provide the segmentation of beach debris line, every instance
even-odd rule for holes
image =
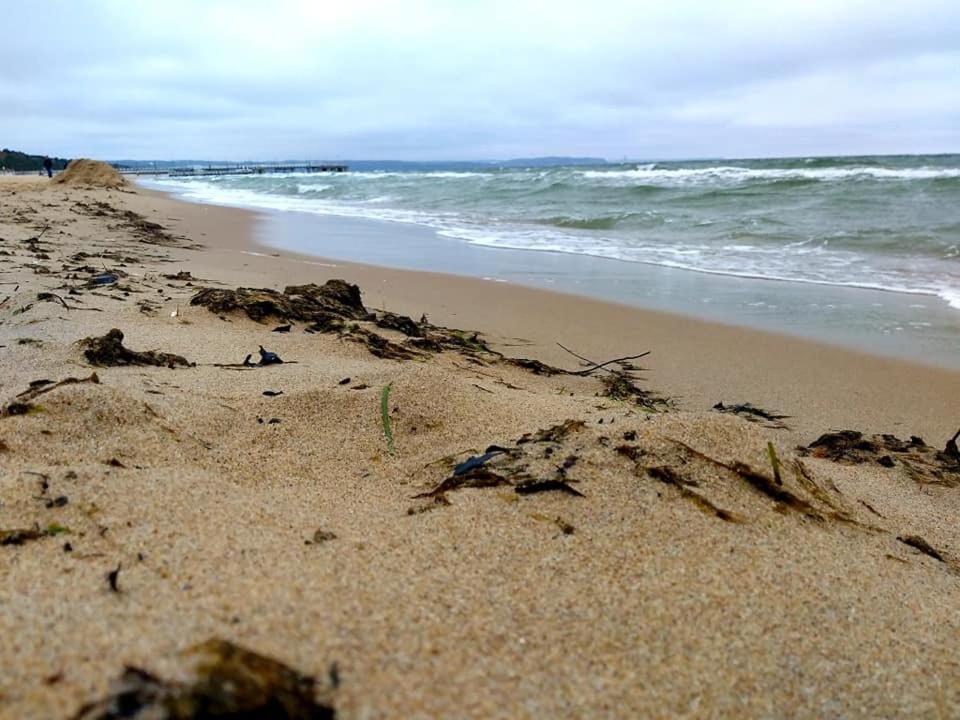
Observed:
[[[763,421],[764,426],[773,429],[789,429],[788,425],[781,421],[791,418],[790,416],[768,411],[748,403],[742,403],[727,405],[720,401],[711,408],[718,412],[737,415],[751,422],[760,423]]]
[[[184,668],[183,679],[165,680],[142,668],[127,665],[120,677],[113,682],[106,697],[82,706],[72,720],[118,720],[122,718],[150,718],[156,720],[199,720],[203,718],[247,718],[251,720],[332,720],[337,715],[332,701],[340,673],[331,674],[329,687],[320,687],[316,680],[276,660],[222,639],[214,638],[189,649],[180,655]]]
[[[131,350],[123,346],[124,332],[114,327],[101,337],[89,337],[78,342],[84,351],[84,356],[91,364],[99,366],[151,366],[166,367],[173,369],[178,366],[191,367],[196,366],[180,355],[153,350],[141,352]]]
[[[309,284],[286,287],[282,292],[267,288],[202,288],[190,301],[192,305],[204,306],[224,319],[227,314],[238,312],[257,322],[273,319],[287,323],[273,329],[283,333],[294,321],[307,323],[304,332],[337,333],[341,338],[364,345],[377,358],[402,361],[423,359],[427,353],[455,351],[485,363],[498,362],[518,367],[542,376],[567,375],[587,377],[602,372],[610,374],[605,381],[604,396],[633,402],[647,410],[661,410],[670,407],[669,401],[637,386],[632,361],[649,355],[650,351],[598,362],[591,361],[561,345],[562,348],[584,362],[587,367],[571,370],[555,367],[534,359],[509,357],[489,346],[477,332],[437,326],[429,323],[425,315],[418,322],[409,317],[388,311],[369,312],[363,305],[360,288],[341,279],[330,279],[323,285]],[[379,328],[402,334],[406,339],[395,342],[359,324],[370,323]]]

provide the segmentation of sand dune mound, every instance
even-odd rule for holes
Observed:
[[[76,159],[71,161],[65,170],[53,178],[52,182],[56,184],[71,185],[83,185],[96,187],[113,188],[125,187],[128,183],[119,172],[107,163],[88,159]]]

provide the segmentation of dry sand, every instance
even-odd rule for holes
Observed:
[[[955,428],[960,374],[853,353],[789,338],[481,281],[342,264],[256,247],[248,212],[181,203],[153,193],[0,181],[0,363],[5,416],[0,418],[0,529],[62,526],[70,531],[0,548],[0,717],[69,717],[82,703],[103,696],[126,663],[169,677],[178,673],[180,651],[210,637],[223,637],[289,664],[327,686],[334,663],[340,681],[332,696],[339,717],[636,717],[646,716],[957,717],[960,713],[960,531],[960,471],[928,449],[889,451],[894,467],[800,456],[795,448],[834,428],[919,436],[941,449]],[[673,410],[650,413],[627,401],[604,397],[596,377],[539,376],[485,354],[445,352],[410,361],[383,360],[338,333],[270,332],[280,321],[259,324],[240,314],[219,316],[188,303],[199,287],[277,287],[334,278],[359,283],[368,309],[385,308],[443,325],[481,330],[501,352],[577,369],[556,340],[595,360],[653,350],[639,384],[675,399]],[[453,464],[493,444],[511,448],[491,462],[492,477],[567,480],[583,497],[560,491],[522,495],[509,485],[450,490],[445,505],[420,497],[450,476]],[[197,367],[90,367],[76,341],[121,328],[127,348],[180,353]],[[753,403],[791,416],[784,430],[709,410],[717,401]],[[27,414],[10,414],[11,403],[37,379],[87,378],[95,370],[100,382],[64,385],[35,398]],[[215,367],[241,361],[262,344],[290,363],[253,369]],[[515,444],[519,437],[571,420],[584,421],[564,436]],[[390,453],[380,425],[380,389],[387,384],[395,453]],[[783,463],[782,486],[773,481],[767,442]],[[897,538],[923,537],[936,558]],[[90,283],[105,270],[123,275],[107,286]],[[118,592],[111,592],[106,575],[119,565]],[[337,537],[307,545],[318,529]],[[363,324],[397,343],[404,336]],[[192,280],[165,279],[185,270]]]

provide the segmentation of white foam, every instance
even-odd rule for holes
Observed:
[[[583,178],[611,182],[615,184],[685,185],[709,182],[747,182],[753,180],[811,180],[832,181],[859,178],[914,180],[952,178],[960,178],[960,168],[902,168],[898,169],[866,166],[838,168],[747,168],[735,166],[714,166],[698,168],[667,168],[644,166],[633,169],[609,170],[584,170],[579,172]]]
[[[188,198],[216,204],[349,217],[413,224],[432,228],[442,236],[485,247],[577,254],[695,271],[709,274],[870,289],[941,297],[951,307],[960,310],[960,271],[953,262],[945,263],[941,259],[888,257],[830,247],[826,238],[812,238],[787,244],[731,242],[721,245],[657,237],[655,232],[630,234],[574,230],[498,220],[489,216],[476,218],[458,212],[405,209],[387,205],[389,196],[384,195],[350,203],[298,195],[269,194],[200,180],[173,180],[160,183],[174,187]],[[603,175],[665,171],[640,169],[627,171],[575,171]]]

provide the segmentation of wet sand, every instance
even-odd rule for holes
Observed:
[[[166,677],[177,675],[181,651],[210,637],[223,637],[289,664],[328,686],[333,665],[340,682],[332,691],[338,717],[951,716],[960,708],[960,621],[955,610],[960,564],[960,472],[934,454],[955,431],[959,374],[768,334],[480,280],[383,269],[278,252],[255,245],[250,212],[181,203],[154,193],[60,188],[0,180],[0,337],[4,415],[0,420],[0,529],[39,527],[38,540],[0,547],[0,632],[12,641],[0,648],[0,717],[69,717],[82,703],[104,695],[127,663]],[[608,395],[597,377],[535,374],[483,352],[431,352],[409,361],[379,359],[348,331],[271,333],[281,320],[256,322],[239,312],[217,314],[189,302],[199,288],[283,287],[333,278],[359,284],[367,310],[427,316],[433,325],[479,330],[499,352],[575,370],[581,367],[557,342],[597,361],[651,350],[637,384],[673,401],[653,411]],[[933,449],[884,450],[860,463],[835,462],[796,451],[827,430],[845,429],[921,436]],[[121,328],[127,348],[180,353],[196,367],[91,367],[76,341]],[[487,463],[499,483],[418,497],[453,477],[453,466],[493,444],[508,448]],[[716,402],[753,404],[788,416],[786,430],[709,410]],[[29,400],[27,412],[10,413],[11,404],[38,379],[88,378],[95,371],[98,381],[64,385]],[[230,369],[261,344],[288,362],[264,367]],[[379,402],[387,383],[394,453],[385,439]],[[521,491],[530,479],[569,486],[530,494]],[[773,478],[767,442],[783,464],[780,485]],[[98,287],[92,279],[119,270],[118,281]],[[410,339],[361,323],[399,345]],[[921,537],[937,558],[904,540]],[[119,566],[116,593],[106,575]],[[318,529],[337,537],[314,543]]]

